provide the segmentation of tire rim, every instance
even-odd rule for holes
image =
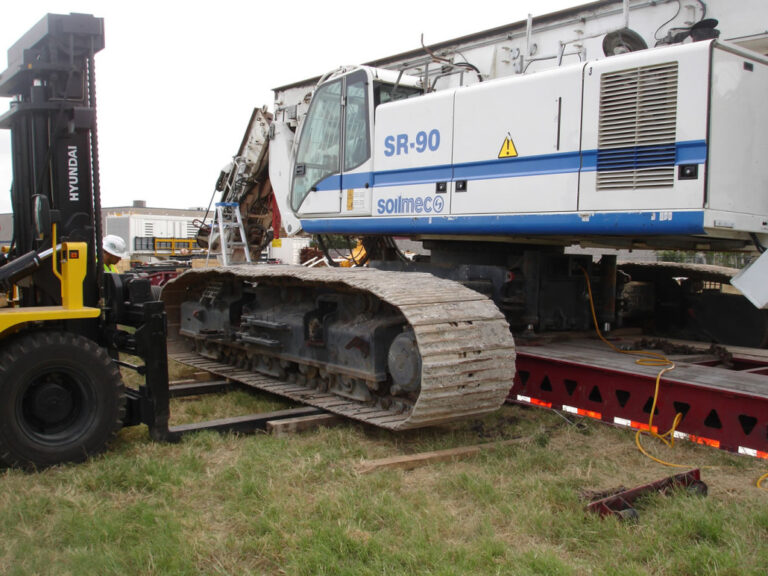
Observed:
[[[82,372],[74,369],[58,367],[54,369],[41,368],[27,380],[18,397],[17,413],[19,426],[27,436],[39,443],[54,446],[69,444],[81,437],[90,427],[95,417],[92,410],[87,409],[95,405],[94,392],[89,380]]]

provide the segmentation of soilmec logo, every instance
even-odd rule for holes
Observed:
[[[404,198],[401,196],[393,199],[380,199],[377,203],[377,214],[418,214],[441,213],[444,208],[444,200],[442,196],[429,197]]]

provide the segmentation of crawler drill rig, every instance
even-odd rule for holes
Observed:
[[[238,203],[256,247],[277,232],[334,235],[363,238],[368,269],[295,270],[242,267],[189,272],[167,286],[163,295],[169,314],[169,336],[185,362],[208,369],[269,375],[287,383],[272,390],[370,422],[404,429],[489,410],[484,394],[513,383],[515,350],[511,339],[498,331],[501,324],[527,339],[551,332],[583,332],[593,329],[592,302],[599,327],[632,327],[665,336],[755,347],[768,345],[768,312],[725,288],[734,271],[697,265],[619,263],[615,249],[719,251],[758,255],[768,241],[768,169],[759,161],[768,151],[764,95],[768,87],[768,59],[744,46],[766,49],[764,32],[738,13],[766,14],[765,3],[692,2],[601,1],[363,64],[340,68],[323,76],[276,89],[275,113],[256,109],[233,163],[218,181],[223,201]],[[395,236],[420,241],[429,253],[409,260],[396,248]],[[716,18],[722,19],[723,36],[745,45],[723,42]]]
[[[0,278],[16,295],[0,316],[0,462],[34,466],[80,459],[102,450],[120,425],[147,422],[154,438],[169,440],[166,347],[181,362],[357,420],[392,429],[414,428],[487,413],[504,402],[516,371],[512,330],[529,338],[548,331],[583,331],[591,327],[590,298],[600,325],[633,325],[673,334],[762,347],[768,339],[768,317],[742,297],[708,286],[727,282],[731,272],[691,267],[620,265],[614,255],[571,254],[564,247],[630,248],[761,251],[768,240],[767,172],[754,158],[768,151],[762,98],[768,86],[768,59],[744,47],[719,41],[714,21],[705,17],[709,5],[748,46],[760,46],[764,36],[745,30],[721,0],[687,3],[678,24],[671,2],[601,0],[536,21],[509,26],[362,66],[342,68],[317,79],[279,89],[276,113],[255,112],[233,166],[218,182],[224,201],[239,204],[251,244],[260,248],[279,231],[363,236],[369,267],[349,270],[245,266],[188,271],[164,288],[161,302],[153,302],[148,284],[118,275],[102,274],[97,250],[100,222],[93,55],[103,46],[102,21],[91,16],[48,16],[9,51],[9,70],[0,77],[0,94],[17,97],[0,125],[11,129],[14,153],[14,244]],[[141,356],[147,385],[136,391],[124,388],[116,368],[120,350]],[[392,237],[407,236],[423,242],[430,256],[406,261]],[[567,33],[552,54],[536,54],[554,33]],[[639,15],[640,34],[628,28],[630,10]],[[740,138],[732,126],[747,126],[748,138]],[[527,75],[543,61],[555,66]],[[758,13],[764,4],[744,0]]]

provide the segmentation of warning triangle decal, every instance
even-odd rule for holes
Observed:
[[[506,158],[517,157],[518,155],[516,148],[513,141],[512,141],[511,137],[507,136],[504,141],[498,155],[498,159]]]

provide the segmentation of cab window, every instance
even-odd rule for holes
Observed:
[[[380,104],[383,104],[422,95],[423,91],[419,88],[410,86],[397,85],[378,82],[374,85],[374,103],[376,107]]]
[[[342,84],[340,80],[319,87],[314,95],[301,135],[297,153],[291,197],[293,210],[298,210],[309,191],[325,178],[340,172],[341,95]]]
[[[369,120],[367,99],[367,75],[361,70],[349,76],[346,81],[345,133],[344,164],[344,170],[352,170],[367,160],[370,156]]]

